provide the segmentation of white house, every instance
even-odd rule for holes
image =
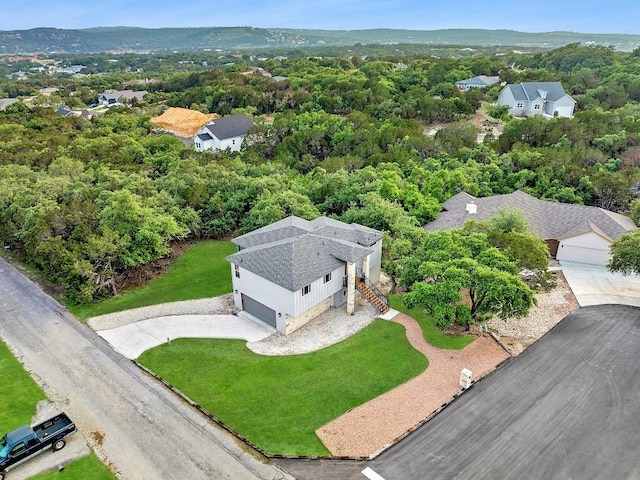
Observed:
[[[439,214],[436,220],[426,225],[425,229],[429,231],[462,227],[466,221],[473,219],[478,220],[490,219],[502,210],[522,210],[532,231],[547,243],[551,256],[560,260],[596,265],[606,266],[610,259],[609,247],[613,241],[621,235],[637,228],[631,218],[598,207],[545,201],[518,190],[512,193],[481,198],[476,198],[464,192],[460,192],[443,203],[444,211]]]
[[[269,325],[279,332],[286,334],[290,333],[330,308],[338,307],[346,302],[347,313],[354,313],[356,289],[366,296],[372,292],[362,280],[366,278],[369,285],[379,283],[382,251],[382,232],[356,224],[348,224],[325,217],[309,221],[293,216],[284,219],[239,237],[231,241],[239,246],[239,251],[226,258],[231,264],[235,307]],[[381,299],[368,299],[382,311],[386,311],[386,306],[375,303]]]
[[[514,116],[528,116],[541,115],[551,117],[557,116],[562,117],[572,117],[576,103],[574,99],[565,92],[560,82],[525,82],[518,84],[507,84],[499,94],[497,103],[500,105],[507,105],[509,108],[509,113]]]
[[[500,82],[500,78],[497,76],[492,76],[480,75],[475,77],[454,82],[457,88],[462,91],[467,91],[472,88],[481,88],[490,86]]]
[[[196,151],[204,151],[209,150],[213,151],[230,149],[232,151],[239,151],[241,147],[244,137],[253,124],[245,115],[240,114],[223,117],[213,120],[203,126],[194,137],[194,147]]]

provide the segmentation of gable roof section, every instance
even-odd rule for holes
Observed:
[[[567,95],[560,82],[523,82],[519,84],[510,84],[505,87],[510,89],[513,95],[515,100],[526,101],[533,101],[540,98],[551,102],[555,102]]]
[[[492,76],[480,75],[469,79],[461,80],[454,83],[457,85],[466,85],[487,86],[492,85],[499,82],[500,80],[498,76]]]
[[[553,202],[538,199],[520,190],[512,193],[481,198],[476,198],[464,192],[458,194],[443,203],[445,210],[439,214],[436,220],[426,225],[425,230],[434,231],[444,229],[461,228],[467,220],[484,220],[492,218],[501,210],[519,209],[523,211],[531,230],[537,235],[544,239],[554,239],[561,240],[590,232],[594,232],[610,241],[614,240],[621,235],[636,228],[632,220],[628,217],[597,207]],[[466,205],[472,202],[477,205],[477,214],[467,214]]]
[[[210,134],[221,140],[245,135],[249,129],[254,125],[245,115],[239,114],[224,117],[214,120],[206,124],[203,128],[211,133]]]
[[[320,217],[311,221],[291,216],[232,240],[243,249],[227,257],[227,260],[291,291],[295,291],[323,276],[347,262],[355,263],[373,252],[372,245],[382,238],[381,232],[356,224],[348,224],[325,217]]]

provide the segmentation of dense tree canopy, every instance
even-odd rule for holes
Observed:
[[[436,217],[444,201],[462,190],[477,197],[522,190],[543,199],[599,206],[637,216],[640,187],[640,56],[597,46],[571,45],[559,49],[528,55],[481,56],[476,58],[434,58],[431,54],[312,57],[296,54],[266,60],[220,55],[121,55],[111,62],[106,54],[76,58],[91,71],[107,73],[79,78],[33,75],[23,82],[0,77],[0,96],[34,97],[30,106],[20,101],[0,112],[0,241],[63,288],[74,301],[90,301],[119,291],[128,272],[168,254],[172,242],[185,238],[221,238],[254,229],[291,214],[309,218],[322,214],[384,230],[384,267],[393,279],[414,293],[407,298],[443,298],[442,322],[480,317],[487,314],[520,315],[530,303],[530,294],[516,278],[518,269],[543,269],[544,244],[507,220],[454,234],[467,251],[481,245],[483,252],[433,260],[426,250],[434,241],[421,227]],[[453,87],[454,81],[477,74],[499,75],[506,81],[559,80],[579,103],[575,118],[512,119],[498,109],[488,110],[505,121],[503,133],[477,144],[478,127],[469,122],[477,109],[496,99],[500,86],[461,92]],[[168,106],[187,107],[211,114],[246,113],[256,121],[241,152],[196,153],[177,138],[153,131],[149,120]],[[99,90],[122,87],[127,80],[142,80],[137,68],[154,81],[143,86],[150,91],[147,102],[128,108],[115,108],[90,120],[54,113],[59,104],[80,108],[93,103]],[[468,290],[472,301],[468,312],[456,302],[461,288]],[[52,98],[41,95],[37,89],[52,85],[60,89]],[[252,74],[251,67],[266,67],[273,77]],[[437,126],[435,136],[424,133]]]

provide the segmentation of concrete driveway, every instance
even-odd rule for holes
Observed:
[[[604,267],[562,261],[561,269],[578,302],[581,307],[594,305],[613,304],[640,306],[640,278],[634,275],[627,276],[611,273]]]
[[[140,356],[144,351],[177,338],[210,338],[243,339],[249,341],[258,341],[272,334],[270,329],[248,319],[233,315],[172,315],[143,320],[107,330],[102,330],[95,332],[106,340],[114,349],[129,359],[134,359]]]

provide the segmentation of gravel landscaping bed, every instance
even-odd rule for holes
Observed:
[[[222,296],[202,299],[165,303],[97,316],[88,319],[87,324],[96,331],[115,328],[142,320],[175,315],[196,315],[219,314],[233,314],[235,311],[233,301],[233,294],[230,293]]]
[[[572,311],[579,307],[577,300],[568,285],[561,271],[557,271],[557,286],[549,292],[536,294],[538,305],[531,308],[528,316],[524,318],[512,318],[505,320],[494,318],[487,322],[488,329],[499,337],[501,341],[512,355],[517,355],[541,337]]]
[[[345,307],[331,308],[299,329],[286,336],[280,333],[276,333],[260,341],[247,343],[247,347],[252,351],[258,354],[275,356],[292,355],[307,353],[321,349],[337,343],[353,335],[371,323],[376,318],[378,313],[376,309],[370,305],[358,306],[354,315],[347,315]]]

